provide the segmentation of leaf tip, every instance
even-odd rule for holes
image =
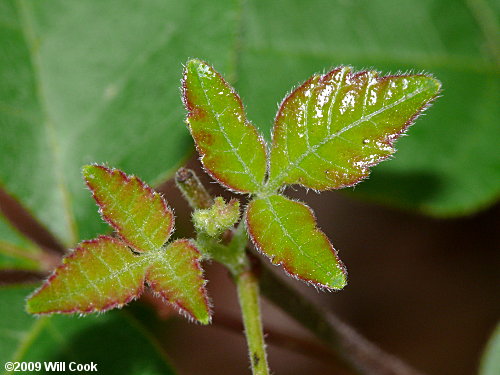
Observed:
[[[209,69],[211,68],[209,64],[206,62],[198,58],[192,58],[187,61],[185,66],[186,68],[186,70],[191,71],[193,70],[202,68],[203,69]]]
[[[98,179],[98,174],[104,172],[111,174],[112,170],[106,166],[95,163],[91,164],[85,165],[81,168],[81,172],[84,179],[88,187],[92,190],[92,185],[91,187],[92,182]]]
[[[46,315],[51,315],[57,312],[49,308],[48,307],[45,300],[43,295],[45,290],[53,279],[55,278],[55,274],[52,274],[43,284],[32,292],[26,299],[25,307],[25,311],[29,314],[37,316]]]
[[[429,92],[429,93],[433,95],[433,98],[440,94],[442,90],[442,84],[440,80],[439,80],[431,74],[427,73],[422,73],[424,74],[417,75],[419,76],[424,79],[425,79],[424,84]]]
[[[34,296],[33,294],[29,296],[28,296],[26,300],[25,307],[25,311],[29,314],[35,315],[39,313],[39,310],[37,309],[36,302],[35,303],[33,298]]]
[[[209,311],[204,314],[200,316],[196,317],[196,321],[202,325],[207,325],[211,324],[212,320],[212,316],[210,311]]]

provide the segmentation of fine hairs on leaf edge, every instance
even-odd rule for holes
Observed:
[[[94,200],[98,207],[98,211],[101,218],[105,223],[112,227],[121,240],[125,242],[129,246],[139,253],[145,252],[143,249],[139,249],[127,239],[120,234],[121,227],[108,215],[104,213],[103,206],[104,206],[97,195],[95,190],[87,179],[85,173],[90,167],[96,167],[111,175],[118,173],[127,184],[134,180],[152,196],[158,196],[165,212],[170,216],[170,226],[163,245],[165,245],[175,231],[175,211],[168,203],[168,202],[162,193],[158,192],[135,175],[129,175],[117,168],[110,167],[106,164],[92,163],[81,167],[81,173],[84,181],[87,188],[91,193]]]
[[[337,292],[342,290],[348,285],[348,273],[346,267],[339,256],[339,250],[335,248],[328,237],[317,224],[316,215],[309,205],[297,199],[295,199],[279,194],[293,202],[301,204],[308,210],[311,215],[315,225],[315,231],[319,232],[327,241],[333,254],[336,259],[338,268],[344,276],[345,282],[343,286],[339,288],[330,287],[321,283],[309,279],[303,278],[296,274],[292,273],[282,261],[275,263],[273,259],[263,251],[261,247],[256,241],[248,223],[248,216],[247,214],[249,206],[252,201],[247,204],[244,210],[243,216],[241,220],[244,220],[246,230],[249,238],[254,248],[269,261],[271,265],[282,268],[286,274],[292,278],[302,282],[309,286],[313,286],[317,290],[331,292]]]
[[[64,261],[56,267],[47,278],[44,279],[41,285],[37,288],[25,298],[25,309],[27,313],[36,316],[45,316],[55,314],[73,315],[77,314],[81,316],[85,316],[89,314],[101,314],[116,308],[120,309],[126,305],[139,298],[144,292],[146,279],[144,274],[142,282],[138,287],[135,294],[129,294],[124,303],[117,302],[107,305],[101,309],[79,310],[75,308],[70,310],[53,310],[36,313],[29,311],[29,300],[51,285],[52,280],[56,278],[59,271],[68,267],[68,263]],[[97,243],[101,240],[109,240],[116,244],[125,245],[125,243],[119,239],[106,235],[99,235],[98,237],[80,242],[76,247],[70,249],[67,254],[63,258],[62,260],[71,259],[79,255],[79,252],[85,251],[83,246],[87,244],[93,244]]]
[[[145,275],[145,285],[147,285],[150,291],[154,296],[170,306],[180,315],[187,319],[189,322],[201,325],[208,325],[212,323],[214,313],[212,300],[208,292],[207,285],[209,281],[205,276],[205,269],[201,266],[202,258],[200,258],[196,260],[195,259],[196,267],[200,273],[200,277],[202,278],[203,282],[199,289],[200,294],[203,296],[207,310],[208,321],[204,322],[195,318],[193,314],[187,309],[183,305],[170,301],[160,292],[155,291],[148,282],[147,277],[147,271]],[[174,241],[184,241],[189,242],[190,246],[201,256],[201,254],[198,249],[194,240],[182,238]]]
[[[375,79],[380,82],[393,78],[416,77],[423,77],[431,79],[436,83],[438,88],[436,94],[415,111],[414,115],[409,118],[403,125],[400,131],[390,136],[386,136],[383,142],[392,149],[392,152],[388,155],[364,164],[361,170],[362,174],[358,179],[349,184],[343,184],[334,188],[320,189],[304,186],[299,183],[289,184],[283,184],[276,189],[280,193],[288,186],[297,185],[307,189],[311,189],[317,193],[324,191],[338,190],[349,187],[353,187],[366,179],[368,179],[371,173],[371,168],[384,161],[391,159],[397,151],[395,144],[402,136],[406,135],[407,131],[424,112],[441,96],[442,90],[442,84],[433,74],[422,71],[414,73],[410,70],[400,74],[398,72],[385,75],[376,69],[370,69],[356,70],[350,65],[339,65],[323,73],[315,73],[311,75],[306,79],[289,90],[278,105],[277,111],[270,130],[271,134],[271,141],[269,147],[267,175],[270,171],[270,159],[275,140],[275,129],[277,125],[277,121],[282,112],[284,106],[293,94],[297,93],[300,88],[306,85],[315,78],[321,79],[338,70],[346,69],[347,74],[354,78],[367,73],[371,72],[375,74]],[[269,179],[269,175],[265,183],[267,186]]]
[[[193,61],[208,65],[213,71],[226,85],[237,100],[244,115],[244,124],[248,125],[257,136],[258,141],[263,148],[265,156],[266,165],[266,169],[264,174],[264,178],[260,187],[261,188],[265,185],[269,167],[270,146],[264,137],[261,131],[256,127],[252,121],[248,119],[246,108],[239,94],[236,90],[224,77],[224,76],[205,60],[197,58],[189,58],[185,64],[182,64],[183,68],[180,90],[182,104],[187,112],[187,115],[184,121],[193,139],[192,130],[188,118],[191,111],[190,108],[191,106],[187,98],[186,92],[187,92],[186,84],[187,70],[187,65]],[[195,148],[199,156],[198,158],[205,173],[207,173],[214,181],[222,186],[227,190],[233,193],[241,195],[252,195],[256,193],[256,191],[247,191],[239,190],[231,186],[223,179],[217,176],[215,173],[205,166],[204,159],[206,153],[201,150],[197,142],[194,141]]]
[[[192,258],[190,262],[195,268],[198,275],[202,282],[197,292],[202,296],[207,315],[206,320],[198,320],[190,309],[174,300],[170,301],[163,293],[154,291],[152,287],[152,281],[147,278],[152,268],[152,264],[145,267],[141,280],[134,289],[133,293],[126,294],[121,301],[113,301],[102,308],[94,307],[83,310],[76,307],[69,309],[53,309],[41,312],[31,312],[29,306],[29,300],[51,285],[51,281],[55,279],[62,269],[66,269],[68,265],[64,260],[73,258],[79,255],[79,252],[85,251],[85,244],[95,244],[101,241],[109,241],[115,244],[126,247],[134,256],[147,256],[144,251],[140,252],[118,233],[118,237],[102,235],[90,240],[84,240],[66,254],[63,261],[44,281],[39,287],[26,297],[25,309],[29,313],[36,316],[49,315],[57,313],[62,314],[77,314],[81,315],[94,314],[100,314],[115,308],[121,308],[140,297],[146,288],[150,290],[179,313],[190,320],[204,325],[210,323],[213,315],[212,303],[206,288],[207,281],[205,277],[200,258]],[[81,168],[86,186],[91,192],[94,199],[97,203],[99,212],[103,220],[118,232],[119,227],[105,215],[98,197],[86,177],[89,168],[94,167],[102,170],[109,175],[118,173],[126,183],[135,180],[151,197],[159,197],[163,208],[170,218],[168,237],[164,244],[157,250],[164,249],[174,230],[175,217],[173,212],[161,194],[157,192],[139,178],[133,175],[128,175],[118,169],[94,163]],[[197,255],[201,255],[194,241],[189,239],[179,239],[174,242],[185,242]]]
[[[29,300],[51,285],[51,281],[57,277],[58,272],[68,267],[68,263],[64,261],[52,271],[52,273],[43,281],[41,285],[37,288],[25,298],[25,311],[30,314],[36,316],[48,316],[54,314],[73,315],[86,316],[90,314],[97,314],[99,315],[114,309],[121,309],[130,303],[139,299],[147,289],[164,303],[170,306],[178,313],[190,321],[203,325],[207,325],[211,323],[213,314],[213,305],[206,286],[208,281],[204,276],[204,270],[201,264],[201,259],[194,259],[195,266],[203,282],[198,291],[203,297],[207,311],[207,315],[208,319],[206,321],[198,320],[192,312],[183,305],[169,299],[160,292],[156,291],[152,288],[152,281],[148,279],[148,275],[154,265],[149,265],[145,267],[141,282],[137,286],[134,293],[129,293],[125,298],[123,302],[114,302],[110,303],[103,308],[94,308],[86,310],[82,310],[75,308],[68,310],[55,309],[42,312],[32,312],[29,308]],[[85,251],[83,245],[97,243],[101,240],[108,240],[116,244],[127,246],[121,239],[105,235],[100,235],[93,239],[83,241],[69,251],[63,259],[70,259],[79,255],[79,252]],[[175,241],[188,242],[191,249],[201,255],[193,240],[189,239],[179,239]],[[147,256],[146,254],[134,254],[139,257]],[[133,253],[132,248],[128,250]]]

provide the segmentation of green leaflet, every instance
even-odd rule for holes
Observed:
[[[179,308],[181,312],[187,313],[189,317],[193,318],[204,324],[208,324],[210,321],[209,301],[205,289],[205,280],[203,277],[203,271],[200,265],[201,255],[191,240],[181,239],[172,243],[154,259],[147,273],[147,283],[154,291],[158,293],[166,300],[170,302]]]
[[[209,304],[200,262],[201,257],[193,242],[186,240],[178,240],[166,247],[163,246],[170,236],[174,223],[173,213],[160,195],[136,177],[128,176],[122,172],[96,165],[84,167],[84,175],[103,216],[118,232],[123,240],[102,236],[90,241],[84,241],[69,255],[46,282],[27,300],[27,311],[33,314],[102,312],[115,307],[120,307],[142,294],[145,282],[167,301],[175,305],[188,316],[204,324],[208,324],[210,320]],[[134,251],[126,245],[132,246]]]
[[[186,65],[182,84],[183,92],[183,102],[188,112],[187,121],[191,133],[194,139],[203,164],[210,174],[225,186],[237,191],[250,193],[258,191],[263,183],[266,170],[266,154],[264,141],[254,126],[247,120],[241,100],[234,90],[211,66],[200,60],[190,60]]]
[[[92,192],[95,200],[100,208],[101,216],[119,233],[123,240],[139,252],[156,250],[167,241],[173,229],[173,214],[161,196],[135,176],[129,177],[119,170],[111,169],[98,165],[91,165],[83,167],[83,174],[89,188]]]
[[[205,324],[211,322],[202,270],[199,263],[200,255],[194,245],[187,240],[178,240],[165,249],[141,254],[133,254],[122,241],[106,236],[102,236],[94,240],[82,242],[70,255],[65,258],[62,265],[56,269],[52,276],[27,301],[27,312],[35,314],[66,313],[88,313],[105,311],[116,307],[120,307],[138,297],[143,291],[145,282],[167,301],[173,304],[188,316]]]
[[[331,289],[342,289],[346,283],[346,272],[332,245],[326,236],[316,225],[315,218],[310,208],[302,203],[290,200],[281,195],[272,195],[267,197],[255,199],[249,204],[246,215],[247,226],[252,240],[256,246],[270,258],[273,264],[282,264],[288,273],[314,285]]]
[[[141,294],[143,290],[145,269],[147,265],[148,258],[134,255],[122,241],[106,236],[101,236],[94,240],[82,242],[72,253],[63,259],[63,264],[57,268],[51,277],[27,301],[27,311],[34,314],[63,313],[90,313],[98,311],[104,311],[124,305]]]
[[[378,77],[378,72],[366,71],[354,74],[349,67],[339,67],[322,76],[315,75],[285,98],[281,105],[275,121],[270,162],[270,173],[267,191],[273,191],[285,184],[298,184],[318,190],[336,189],[354,185],[369,174],[369,167],[375,165],[395,152],[393,142],[408,128],[418,115],[438,94],[440,87],[440,82],[430,76],[420,75],[413,75]]]

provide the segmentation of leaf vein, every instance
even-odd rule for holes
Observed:
[[[221,132],[225,140],[228,144],[231,149],[234,153],[237,159],[245,171],[250,177],[255,186],[259,186],[259,183],[257,182],[255,177],[241,156],[238,151],[234,146],[231,140],[227,134],[224,125],[220,122],[218,117],[216,115],[206,89],[203,80],[199,79],[200,85],[202,89],[204,95],[209,108],[212,113]]]
[[[352,122],[337,132],[330,135],[317,144],[312,146],[299,156],[278,174],[268,186],[273,189],[279,187],[274,185],[281,183],[282,178],[288,175],[290,171],[297,167],[305,158],[330,141],[353,128],[365,122],[370,120],[375,116],[400,104],[405,101],[410,99],[419,94],[423,91],[423,88],[419,88],[409,94],[404,96],[396,101],[380,108],[380,109],[360,118],[357,120]]]

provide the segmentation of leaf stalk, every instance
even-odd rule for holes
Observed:
[[[265,346],[259,300],[259,285],[258,280],[252,271],[246,271],[241,273],[235,278],[237,287],[239,302],[241,307],[246,339],[248,344],[249,354],[253,375],[268,375],[269,371]]]
[[[261,317],[259,297],[259,281],[252,269],[251,264],[245,252],[248,240],[245,228],[244,220],[241,220],[236,229],[231,230],[231,240],[227,245],[221,244],[218,237],[212,237],[203,232],[197,232],[197,244],[205,257],[214,259],[227,267],[233,276],[237,287],[238,298],[242,312],[245,335],[247,342],[253,375],[269,375],[269,370],[265,346],[263,328]],[[192,208],[196,210],[210,208],[214,201],[193,171],[182,167],[176,174],[176,184]]]

